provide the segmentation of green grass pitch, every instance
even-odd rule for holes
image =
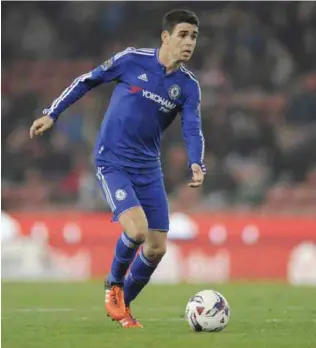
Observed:
[[[263,283],[236,283],[221,285],[149,285],[134,303],[133,310],[134,314],[144,325],[145,329],[122,329],[105,316],[103,305],[103,283],[99,282],[71,283],[2,283],[2,348],[71,348],[102,348],[114,347],[121,348],[178,348],[191,347],[242,348],[276,348],[289,347],[298,348],[316,347],[316,287],[291,287],[283,284]],[[186,303],[190,296],[200,290],[211,288],[220,291],[229,301],[231,309],[231,321],[223,332],[216,333],[194,333],[183,318]]]

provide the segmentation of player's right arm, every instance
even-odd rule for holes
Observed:
[[[45,115],[35,120],[30,130],[30,135],[31,139],[35,135],[40,135],[48,129],[52,127],[57,120],[60,114],[85,95],[87,92],[103,83],[119,80],[123,73],[130,53],[135,49],[133,48],[127,48],[126,50],[119,53],[94,69],[88,73],[82,75],[75,79],[70,86],[65,89],[58,98],[54,100],[50,107],[45,109],[42,113]]]

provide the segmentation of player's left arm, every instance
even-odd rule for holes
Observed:
[[[202,130],[202,124],[200,107],[201,101],[201,94],[199,85],[197,81],[191,83],[189,90],[186,92],[186,99],[182,109],[182,132],[185,142],[187,150],[189,166],[192,171],[192,182],[188,184],[191,187],[198,187],[202,185],[204,180],[204,176],[206,173],[206,168],[203,162],[204,158],[205,142]]]

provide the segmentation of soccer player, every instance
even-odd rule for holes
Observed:
[[[148,282],[166,251],[167,234],[169,227],[169,212],[160,159],[160,144],[162,133],[173,121],[179,112],[181,114],[183,135],[187,150],[189,167],[192,171],[192,180],[188,185],[193,188],[201,186],[204,180],[205,168],[203,163],[204,151],[204,139],[202,134],[200,109],[201,95],[199,84],[194,75],[184,65],[191,57],[195,48],[198,35],[199,20],[193,12],[186,10],[172,10],[163,17],[162,43],[159,49],[141,49],[129,48],[115,55],[93,70],[79,77],[43,112],[45,115],[34,121],[30,131],[30,137],[41,134],[53,126],[62,112],[91,89],[103,83],[117,81],[97,139],[94,152],[96,173],[102,192],[113,213],[113,220],[120,223],[124,231],[118,239],[109,275],[105,281],[105,307],[108,315],[124,328],[143,327],[131,314],[130,304],[138,295]]]

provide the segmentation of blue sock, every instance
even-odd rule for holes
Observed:
[[[106,280],[106,283],[110,284],[111,283],[123,284],[126,273],[137,252],[138,248],[142,242],[136,242],[131,238],[124,232],[123,232],[117,242],[116,247],[115,254],[112,262],[111,271]]]
[[[137,257],[136,257],[126,278],[124,284],[124,296],[125,304],[128,305],[134,300],[149,281],[151,276],[157,267],[160,260],[153,262],[147,259],[144,255],[142,249]]]

